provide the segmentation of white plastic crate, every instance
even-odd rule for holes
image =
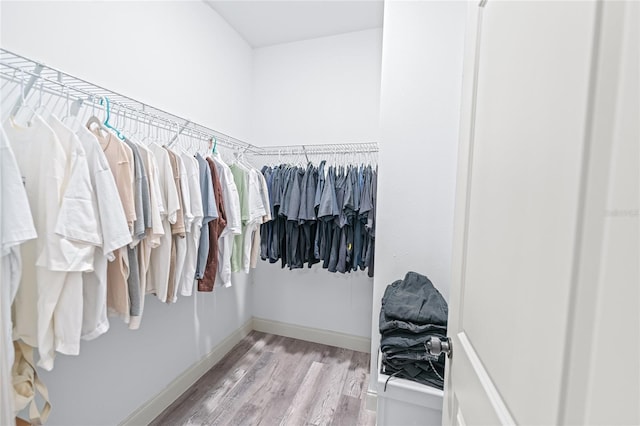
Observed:
[[[440,426],[442,422],[443,391],[426,385],[404,379],[393,377],[389,380],[385,392],[385,383],[389,376],[379,372],[377,386],[377,412],[376,417],[378,426],[409,426],[413,425],[428,426]],[[378,371],[380,371],[381,354],[378,353]]]

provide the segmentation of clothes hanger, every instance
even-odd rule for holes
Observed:
[[[136,143],[136,144],[140,145],[140,141],[138,140],[139,136],[140,128],[140,117],[135,116],[130,120],[132,121],[131,126],[130,133],[132,142]]]
[[[126,127],[126,132],[130,137],[134,135],[135,133],[134,134],[135,126],[134,128],[135,121],[135,117],[133,113],[131,111],[128,116],[127,113],[128,109],[124,109],[124,115]]]
[[[44,105],[39,106],[36,110],[36,112],[41,118],[45,118],[50,115],[61,116],[63,113],[55,113],[58,109],[58,105],[62,102],[61,108],[64,108],[64,99],[65,87],[63,86],[62,90],[62,94],[57,94],[54,98],[54,94],[50,96],[48,102]],[[54,101],[53,106],[51,106],[51,101]]]
[[[203,156],[203,153],[210,149],[210,140],[208,137],[207,139],[205,135],[196,135],[195,137],[194,135],[195,141],[195,148],[194,157],[197,155]],[[204,138],[201,136],[205,136]]]
[[[111,113],[111,107],[109,99],[106,97],[101,97],[100,102],[101,106],[106,104],[105,108],[106,114],[106,118],[104,122],[104,126],[113,131],[120,140],[124,140],[125,136],[115,127],[110,123]]]
[[[10,118],[16,124],[20,125],[19,116],[22,111],[26,110],[32,113],[29,118],[25,123],[26,127],[31,127],[31,121],[37,114],[35,110],[27,101],[25,94],[24,82],[25,76],[24,70],[21,69],[20,88],[20,106]]]
[[[44,92],[43,79],[40,82],[39,98],[38,103],[35,108],[31,109],[31,114],[29,118],[29,123],[36,115],[43,119],[47,116],[52,114],[52,109],[49,104],[50,104],[52,99],[53,99],[53,95],[50,96],[46,105],[43,101],[44,96]],[[61,97],[57,97],[57,100],[54,106],[55,107],[60,98]],[[34,84],[34,88],[37,88],[37,85]]]
[[[174,136],[170,138],[171,144],[171,148],[175,151],[173,152],[181,151],[179,152],[184,152],[184,147],[182,146],[183,138],[181,134],[181,126],[179,123],[176,122],[171,124],[176,126],[175,132],[175,136]],[[184,131],[185,129],[184,127],[182,130]]]
[[[247,158],[246,157],[246,153],[249,148],[248,146],[241,148],[240,149],[239,163],[249,169],[253,169],[255,167],[249,163]]]
[[[60,114],[61,118],[60,121],[63,122],[63,120],[71,116],[71,109],[70,96],[68,88],[67,87],[66,94],[66,103],[62,105],[66,106],[64,113],[64,115]]]
[[[12,79],[4,79],[3,80],[0,86],[0,91],[2,91],[4,93],[5,88],[10,84],[12,84],[12,80],[14,81],[17,80],[16,75],[17,69],[14,68],[13,70]],[[12,86],[12,90],[9,93],[9,94],[14,90],[16,86]]]
[[[9,104],[9,101],[15,99],[13,95],[16,90],[21,86],[13,83],[18,81],[17,74],[17,70],[18,69],[14,68],[12,78],[2,79],[3,81],[0,91],[3,94],[0,98],[0,113],[2,113],[0,120],[3,121],[9,117],[5,115],[4,111],[11,111],[12,107],[8,105],[2,105],[5,103]],[[8,86],[8,92],[6,89]]]
[[[150,142],[149,141],[150,123],[151,119],[147,115],[136,117],[136,128],[135,135],[136,133],[136,138],[139,144],[147,146]]]
[[[218,142],[216,137],[214,136],[212,136],[213,143],[212,150],[212,154],[214,154],[214,156],[217,152],[217,144]]]
[[[109,123],[113,129],[122,129],[121,122],[118,112],[118,110],[116,107],[112,106],[111,108],[111,112],[109,120]],[[113,132],[116,133],[117,136],[117,132]]]
[[[83,105],[83,99],[77,98],[69,107],[67,115],[61,119],[61,122],[74,131],[79,127],[82,121],[80,119],[79,113]]]
[[[206,151],[210,149],[211,145],[209,144],[208,140],[204,140],[200,139],[198,144],[197,145],[197,153],[201,155],[203,157],[206,152]]]
[[[201,142],[204,142],[199,135],[195,134],[191,134],[191,140],[192,144],[189,151],[193,155],[194,155],[200,151],[202,144]]]
[[[180,124],[176,122],[177,123],[171,123],[176,126],[175,135],[173,139],[173,142],[171,142],[171,148],[174,152],[179,151],[183,153],[187,153],[186,152],[184,148],[181,144],[182,140],[181,136],[181,126]]]
[[[89,98],[89,100],[91,103],[91,111],[90,116],[86,119],[85,126],[87,129],[92,130],[91,128],[91,124],[95,124],[97,125],[97,129],[102,132],[103,131],[101,122],[97,119],[96,114],[96,105],[95,98],[92,94]],[[94,120],[91,119],[96,119]]]
[[[126,129],[124,127],[124,122],[122,119],[121,112],[120,108],[112,107],[112,115],[114,119],[112,124],[115,129],[119,129],[120,132],[122,132]]]
[[[111,115],[111,109],[109,100],[105,97],[100,97],[99,102],[101,106],[105,106],[105,120],[101,121],[95,114],[90,117],[86,123],[86,127],[90,130],[92,125],[96,125],[100,130],[104,132],[108,135],[112,130],[119,139],[124,140],[124,138],[109,122]],[[95,100],[94,102],[94,109],[95,107]]]
[[[154,121],[153,117],[150,117],[149,119],[147,135],[148,145],[153,143],[160,144],[158,143],[157,132],[158,132],[157,128],[158,124]]]
[[[160,124],[156,122],[154,128],[155,131],[154,140],[158,145],[162,146],[162,144],[160,138]]]
[[[171,137],[171,133],[169,129],[170,129],[171,123],[169,124],[169,128],[165,127],[162,130],[162,145],[167,148],[168,148],[168,144],[170,141]]]
[[[183,152],[186,154],[190,154],[192,150],[193,146],[193,136],[192,134],[188,134],[182,139],[185,141],[186,145],[187,146],[183,147]]]
[[[37,106],[34,109],[34,114],[38,114],[38,111],[42,109],[43,107],[43,91],[44,93],[43,86],[43,80],[41,80],[40,83],[39,98]]]

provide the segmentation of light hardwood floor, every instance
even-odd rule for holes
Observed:
[[[333,425],[340,426],[375,425],[375,413],[365,409],[365,399],[369,376],[369,354],[254,331],[239,343],[217,364],[153,421],[151,425]]]

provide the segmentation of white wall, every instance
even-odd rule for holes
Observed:
[[[255,50],[253,76],[253,143],[260,146],[275,145],[379,141],[379,101],[382,29],[373,29],[334,36],[278,45]],[[316,265],[312,269],[296,270],[281,269],[279,263],[259,262],[254,278],[253,312],[255,317],[370,338],[373,280],[360,271],[345,275],[331,273]]]
[[[3,2],[1,6],[1,28],[0,39],[2,47],[41,61],[80,77],[240,138],[249,138],[248,120],[251,89],[252,50],[215,12],[201,2]],[[82,343],[80,357],[58,356],[54,370],[41,376],[49,388],[53,406],[49,425],[116,424],[152,397],[251,317],[251,292],[246,277],[238,276],[232,289],[216,288],[213,294],[197,293],[193,298],[181,298],[176,305],[163,305],[151,296],[147,297],[141,330],[131,332],[117,319],[111,320],[111,330],[95,341]]]
[[[129,1],[123,2],[3,1],[1,3],[2,25],[0,40],[2,47],[45,63],[109,89],[242,139],[249,139],[248,113],[251,100],[251,73],[252,51],[248,44],[212,9],[199,1]]]
[[[370,390],[374,389],[377,375],[375,367],[379,342],[378,319],[381,298],[387,285],[413,271],[427,275],[447,300],[450,283],[455,184],[466,8],[465,2],[419,2],[389,1],[385,3],[384,21],[381,100],[380,109],[381,143],[380,147],[376,241],[376,275],[374,279],[372,335],[372,353]]]
[[[253,126],[253,142],[259,146],[379,141],[379,106],[382,29],[367,30],[256,49],[254,55],[253,85],[254,89],[252,122]]]

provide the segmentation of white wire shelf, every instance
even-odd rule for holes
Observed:
[[[180,130],[181,134],[201,140],[209,140],[214,137],[219,145],[233,149],[238,149],[248,154],[269,156],[335,154],[344,153],[378,153],[378,146],[377,142],[282,146],[259,147],[163,110],[71,75],[42,63],[7,50],[0,48],[0,76],[3,88],[8,83],[14,84],[10,92],[15,94],[16,99],[20,99],[19,93],[22,89],[27,96],[33,90],[39,90],[44,93],[57,96],[61,99],[76,101],[80,100],[84,105],[94,105],[98,107],[102,98],[108,98],[115,113],[130,120],[158,128],[174,131]]]

